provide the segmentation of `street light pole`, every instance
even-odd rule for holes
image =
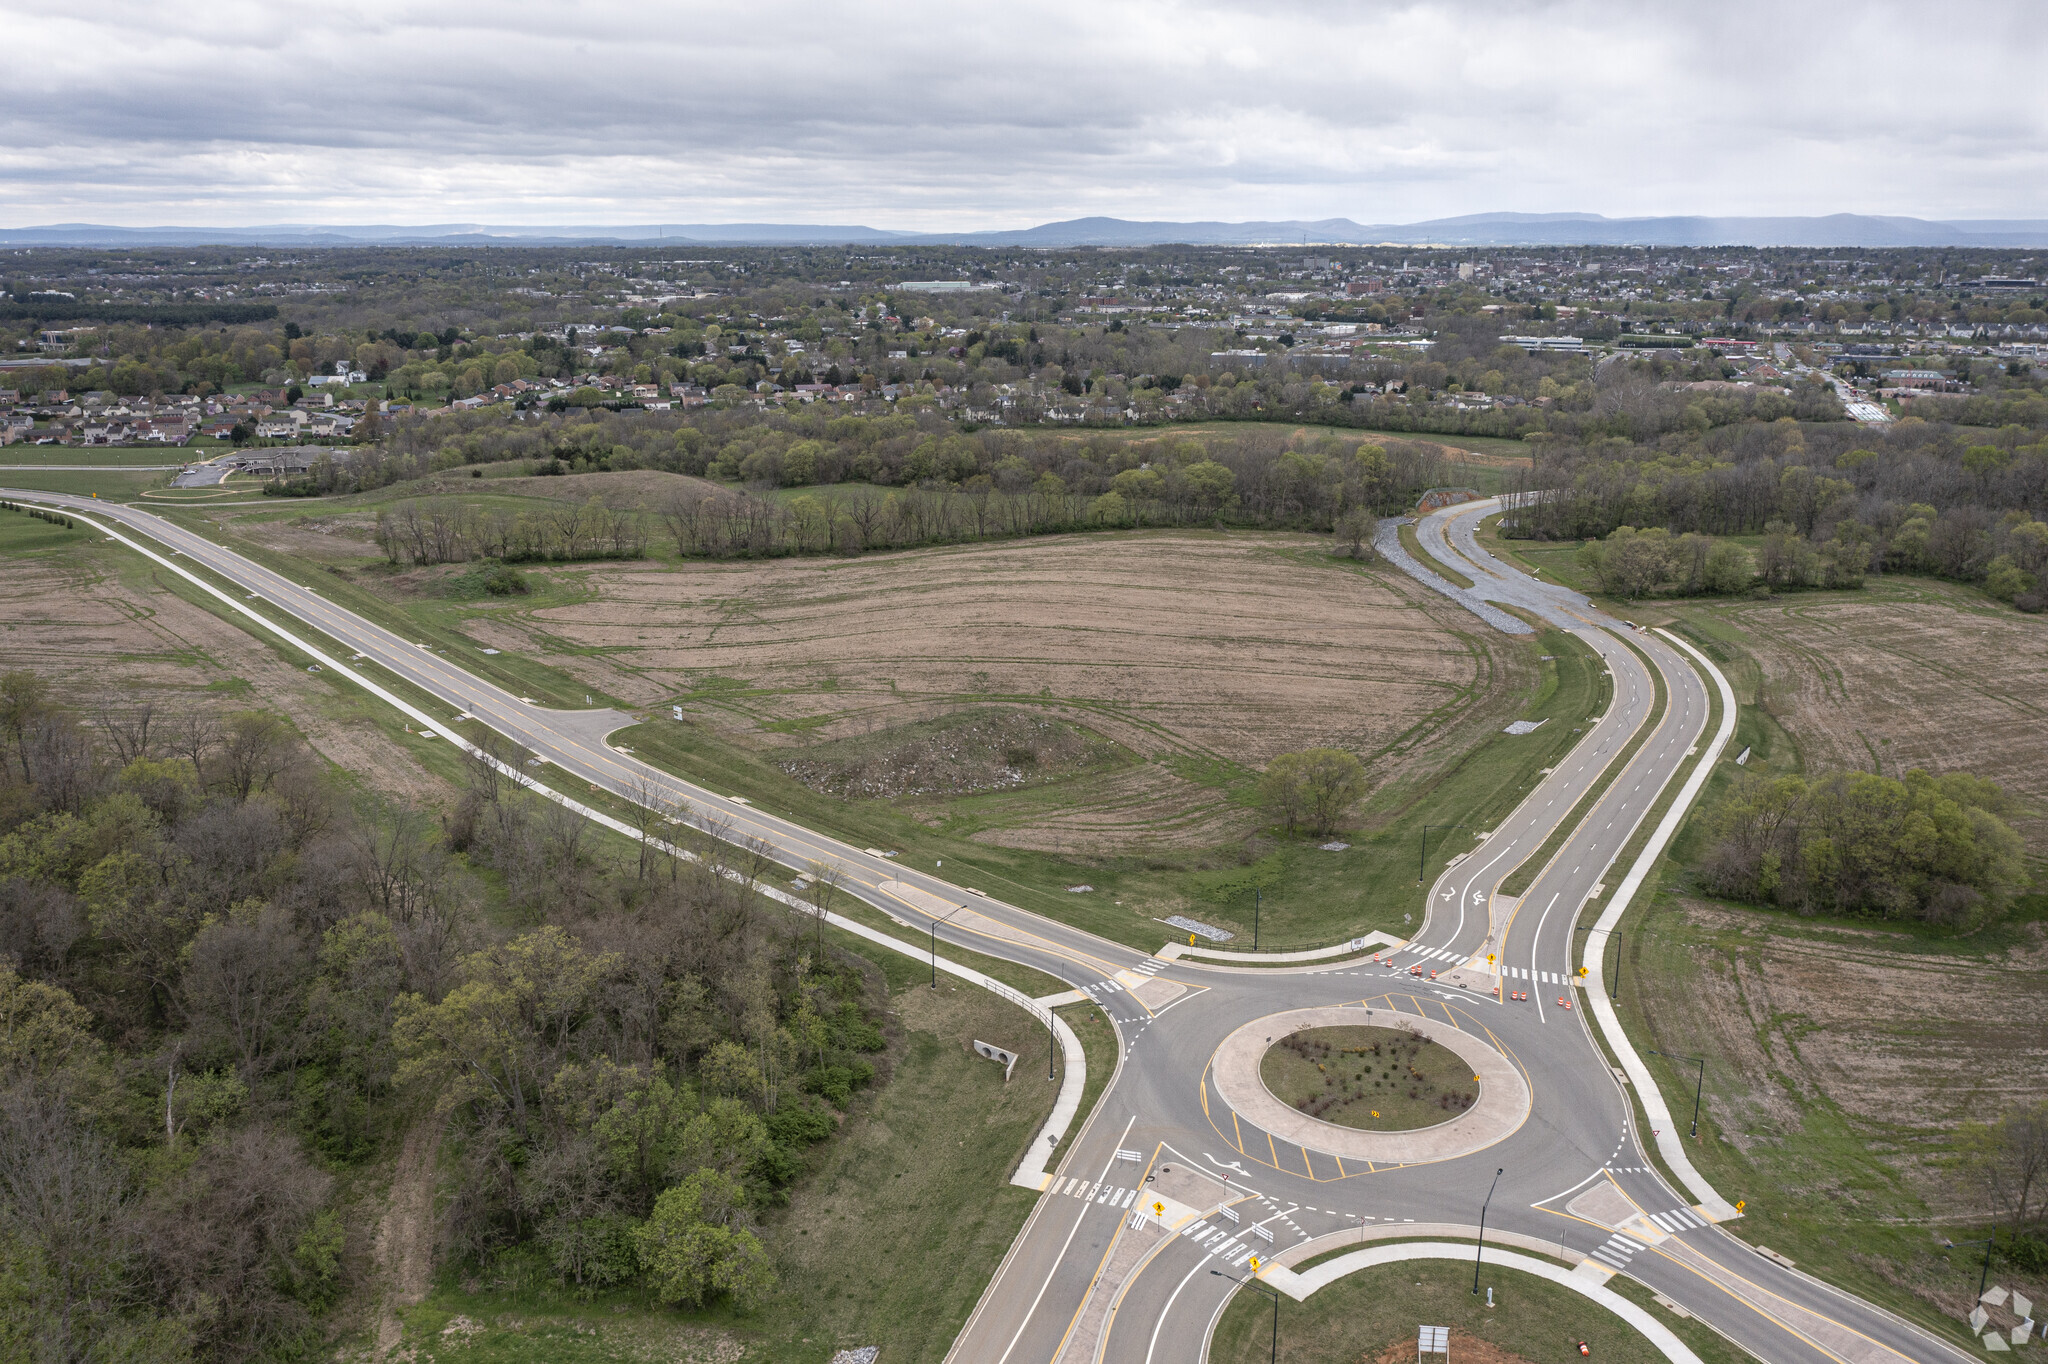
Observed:
[[[1277,1364],[1277,1333],[1280,1296],[1277,1291],[1255,1279],[1239,1279],[1222,1271],[1213,1269],[1209,1272],[1214,1276],[1224,1277],[1242,1285],[1250,1287],[1271,1297],[1273,1306],[1272,1344],[1269,1358]]]
[[[1698,1119],[1703,1091],[1704,1069],[1705,1059],[1651,1050],[1650,1054],[1664,1056],[1668,1059],[1675,1059],[1695,1064],[1699,1067],[1696,1088],[1696,1098],[1691,1127],[1691,1136],[1696,1139],[1698,1135]]]
[[[1480,1264],[1483,1253],[1483,1245],[1484,1229],[1487,1210],[1490,1205],[1490,1199],[1500,1176],[1505,1171],[1503,1167],[1497,1169],[1495,1179],[1489,1187],[1489,1191],[1483,1204],[1479,1228],[1479,1238],[1475,1253],[1475,1268],[1472,1295],[1477,1296],[1479,1289]]]
[[[965,905],[957,907],[947,915],[933,920],[931,927],[931,967],[932,971],[931,988],[936,990],[936,928],[964,909]]]
[[[1426,873],[1426,853],[1427,835],[1432,829],[1470,828],[1462,824],[1452,823],[1443,824],[1424,824],[1421,836],[1421,843],[1418,856],[1418,885],[1422,882]]]
[[[1944,1243],[1948,1247],[1984,1245],[1985,1255],[1980,1275],[1979,1299],[1981,1299],[1988,1285],[1988,1272],[1991,1260],[1992,1249],[1996,1238],[1988,1238],[1981,1241],[1974,1240],[1958,1243],[1950,1241]]]

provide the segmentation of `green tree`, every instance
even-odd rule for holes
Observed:
[[[712,1297],[724,1296],[740,1311],[753,1307],[774,1286],[774,1273],[761,1242],[744,1223],[742,1189],[736,1180],[704,1168],[661,1194],[651,1215],[634,1233],[640,1266],[656,1296],[665,1303],[700,1308]]]
[[[1747,591],[1755,576],[1754,564],[1748,551],[1739,544],[1724,540],[1716,542],[1707,554],[1702,576],[1702,590],[1715,595],[1731,595]]]
[[[1279,813],[1283,824],[1290,832],[1304,828],[1317,835],[1331,834],[1367,788],[1365,767],[1355,755],[1340,749],[1321,747],[1277,756],[1268,766],[1258,788],[1267,806]]]

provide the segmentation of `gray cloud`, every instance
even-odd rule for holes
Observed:
[[[830,221],[934,230],[1011,226],[1066,216],[1412,219],[1500,208],[1638,213],[1900,213],[1940,217],[2048,217],[2048,100],[2037,77],[2038,9],[2014,2],[1955,7],[1726,5],[1706,9],[1588,3],[1351,5],[1178,3],[675,6],[450,2],[322,6],[101,4],[71,14],[0,0],[10,51],[0,101],[0,224],[84,220],[124,223]]]

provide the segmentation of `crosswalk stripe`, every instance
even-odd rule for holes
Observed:
[[[1125,1190],[1124,1194],[1119,1206],[1125,1208],[1130,1207],[1135,1198],[1137,1190],[1134,1188]]]
[[[1206,1230],[1207,1226],[1206,1221],[1199,1221],[1182,1233],[1183,1235],[1192,1237],[1197,1236]]]
[[[1689,1210],[1679,1209],[1672,1211],[1669,1215],[1680,1224],[1681,1229],[1693,1229],[1707,1225]]]
[[[1654,1223],[1667,1232],[1674,1233],[1682,1229],[1664,1214],[1650,1213],[1649,1217]]]
[[[1595,1258],[1618,1270],[1626,1269],[1626,1261],[1617,1261],[1609,1258],[1603,1251],[1597,1250],[1593,1254]]]
[[[1610,1240],[1627,1248],[1631,1253],[1643,1249],[1643,1245],[1617,1233]]]

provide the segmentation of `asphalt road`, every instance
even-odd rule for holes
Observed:
[[[921,932],[960,905],[973,907],[938,930],[948,940],[1031,966],[1087,991],[1114,1021],[1121,1047],[1114,1076],[1077,1133],[1065,1142],[1053,1177],[950,1355],[977,1364],[1043,1364],[1056,1359],[1201,1360],[1213,1322],[1255,1253],[1264,1258],[1317,1236],[1428,1224],[1473,1225],[1495,1170],[1504,1171],[1486,1213],[1488,1228],[1551,1243],[1602,1272],[1625,1270],[1771,1364],[1959,1360],[1966,1355],[1875,1307],[1764,1257],[1703,1218],[1658,1172],[1635,1131],[1626,1091],[1594,1041],[1570,975],[1581,908],[1624,870],[1611,865],[1701,738],[1711,710],[1703,679],[1660,638],[1625,628],[1574,595],[1492,559],[1471,536],[1487,505],[1452,508],[1422,522],[1422,545],[1475,580],[1482,595],[1557,623],[1600,652],[1614,676],[1610,702],[1569,756],[1431,887],[1427,923],[1392,959],[1293,969],[1232,968],[1160,959],[985,897],[656,770],[607,745],[605,736],[634,719],[618,712],[545,710],[480,679],[446,656],[335,606],[318,593],[142,509],[37,491],[0,495],[57,504],[125,525],[328,636],[350,666],[402,679],[546,760],[541,778],[573,795],[578,781],[685,817],[730,839],[760,839],[788,867],[838,866],[846,891]],[[1249,1124],[1220,1100],[1209,1071],[1217,1046],[1240,1026],[1286,1009],[1363,1004],[1385,1015],[1422,1015],[1482,1034],[1522,1070],[1534,1097],[1530,1117],[1492,1147],[1451,1160],[1363,1169]],[[1645,730],[1645,741],[1518,903],[1495,895],[1500,880],[1545,841]],[[1604,1183],[1657,1225],[1628,1237],[1566,1205]],[[1167,1234],[1131,1225],[1134,1213],[1171,1188],[1204,1216]],[[1664,679],[1668,701],[1655,718],[1653,669]],[[1429,978],[1457,970],[1466,989]],[[1210,1210],[1229,1201],[1237,1222]]]

